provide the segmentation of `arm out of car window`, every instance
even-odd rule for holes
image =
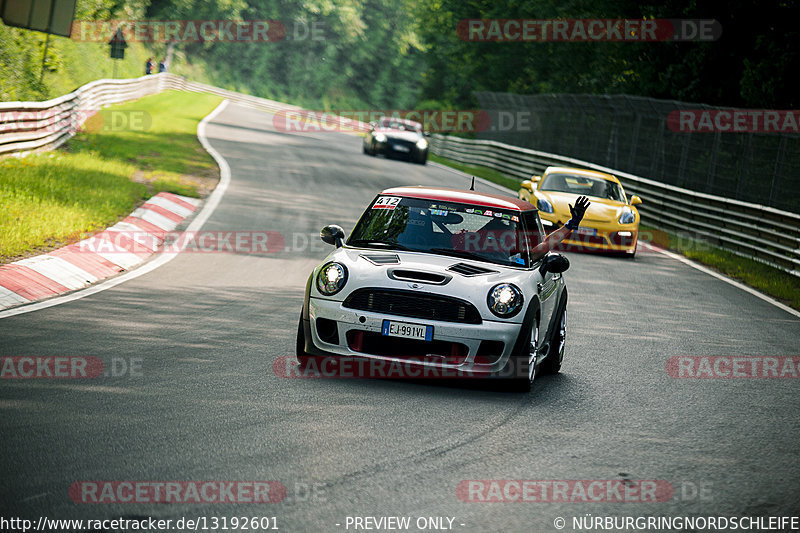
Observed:
[[[538,261],[543,256],[571,234],[573,230],[577,229],[590,203],[586,196],[580,196],[577,200],[574,206],[570,204],[571,219],[562,227],[546,236],[544,240],[531,250],[531,263]]]

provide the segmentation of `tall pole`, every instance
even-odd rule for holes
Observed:
[[[45,47],[43,55],[40,76],[40,86],[43,82],[43,79],[45,71],[45,65],[48,52],[49,48],[50,32],[52,29],[54,12],[53,6],[51,6],[48,19],[48,25],[47,29]]]
[[[42,58],[40,77],[39,83],[42,84],[45,71],[45,67],[49,46],[50,34],[47,32],[46,37],[44,52]]]

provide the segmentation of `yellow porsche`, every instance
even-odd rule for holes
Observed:
[[[535,176],[522,182],[518,197],[536,206],[547,234],[559,228],[570,219],[569,205],[574,203],[579,196],[584,195],[590,198],[591,203],[579,227],[562,243],[569,249],[591,249],[610,252],[618,252],[632,258],[636,252],[640,216],[635,206],[642,203],[638,196],[633,196],[628,200],[621,184],[615,176],[601,172],[576,168],[560,167],[548,167],[542,176]]]

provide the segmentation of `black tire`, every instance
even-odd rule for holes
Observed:
[[[534,324],[521,333],[526,338],[525,342],[518,343],[518,349],[517,353],[512,354],[509,365],[506,371],[509,377],[502,379],[502,388],[512,392],[529,392],[532,388],[536,375],[539,371],[539,367],[531,368],[531,353],[530,348],[535,337],[538,345],[539,327],[539,315],[534,317]]]
[[[424,153],[419,155],[416,159],[416,163],[422,165],[426,165],[427,161],[427,152]]]
[[[303,323],[302,310],[301,313],[298,328],[296,343],[296,358],[301,368],[306,366],[312,356],[305,352],[305,337]]]
[[[563,361],[566,339],[566,301],[560,311],[556,328],[550,341],[550,348],[547,356],[540,365],[540,371],[544,374],[556,374],[560,371]]]

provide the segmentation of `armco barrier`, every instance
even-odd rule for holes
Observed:
[[[169,89],[183,90],[215,94],[235,102],[271,112],[284,111],[298,111],[302,108],[271,100],[242,94],[199,83],[187,81],[181,77],[167,73],[122,80],[106,79],[94,81],[66,95],[43,102],[0,102],[0,156],[55,149],[75,134],[86,119],[107,105],[133,100]],[[342,118],[338,126],[356,131],[364,131],[369,128],[366,124]]]
[[[687,190],[584,161],[487,140],[474,140],[434,134],[431,140],[431,149],[435,154],[463,163],[487,167],[524,180],[535,174],[541,174],[547,166],[566,166],[588,168],[613,174],[619,178],[628,193],[642,196],[643,204],[638,207],[646,224],[666,230],[688,232],[711,243],[740,255],[758,260],[779,268],[796,276],[800,276],[800,214],[778,210],[773,208]]]
[[[472,140],[436,134],[431,137],[431,152],[464,163],[489,167],[509,175],[524,179],[552,165],[578,166],[612,173],[620,179],[628,193],[640,195],[645,202],[638,208],[647,224],[667,230],[687,231],[710,242],[740,255],[756,259],[800,276],[800,214],[691,191],[575,159],[486,140]],[[0,102],[0,156],[54,149],[74,135],[89,116],[106,105],[132,100],[169,89],[216,94],[237,103],[271,112],[284,111],[301,111],[298,107],[267,99],[247,95],[195,82],[166,73],[125,80],[99,80],[83,86],[72,93],[44,102]],[[342,118],[339,126],[355,131],[367,131],[367,124]]]
[[[47,150],[57,148],[76,133],[84,121],[104,106],[136,99],[173,87],[180,78],[166,74],[159,74],[134,79],[116,80],[98,80],[83,86],[71,93],[51,100],[40,102],[0,102],[0,155]]]

